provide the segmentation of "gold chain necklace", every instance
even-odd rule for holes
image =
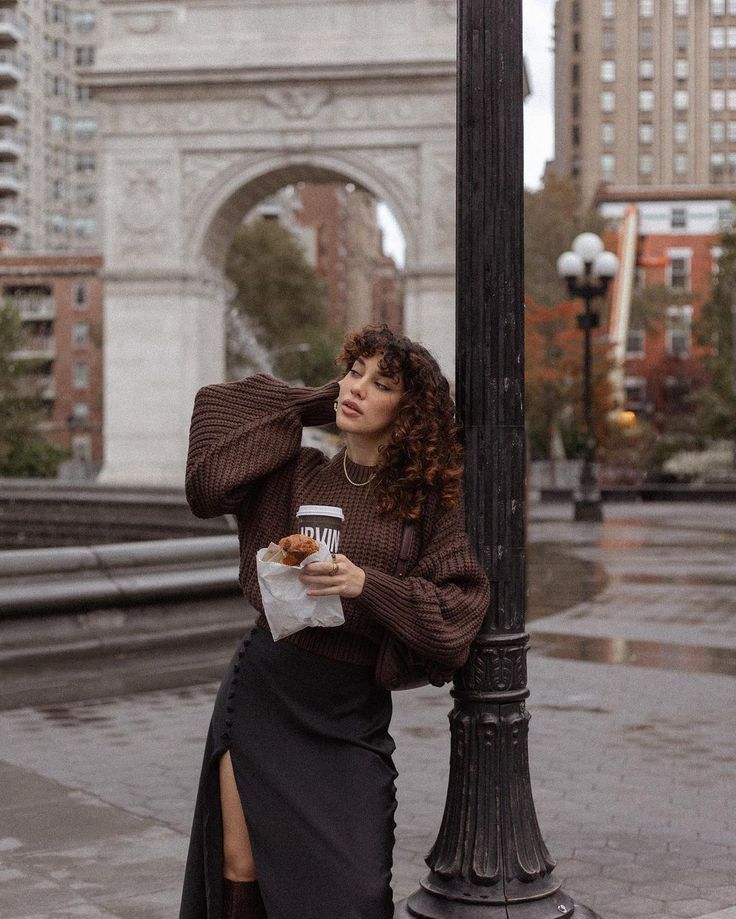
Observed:
[[[352,480],[349,475],[347,469],[347,450],[345,450],[343,457],[343,467],[345,476],[348,482],[352,485],[356,487],[363,487],[369,484],[375,477],[376,473],[374,472],[365,482],[359,483]]]

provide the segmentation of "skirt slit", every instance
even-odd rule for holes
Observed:
[[[247,826],[262,895],[269,919],[392,919],[391,867],[394,838],[395,786],[394,745],[388,730],[391,714],[390,694],[376,686],[370,668],[332,661],[285,642],[274,643],[269,634],[255,629],[235,654],[219,690],[207,738],[184,883],[180,919],[221,919],[223,851],[219,759],[229,749],[238,793]]]

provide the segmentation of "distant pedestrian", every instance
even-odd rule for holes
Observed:
[[[450,672],[464,663],[490,600],[487,581],[465,535],[461,494],[462,460],[449,385],[427,349],[382,327],[367,327],[348,336],[340,356],[343,378],[319,388],[295,387],[265,375],[205,387],[197,394],[191,426],[186,483],[188,502],[197,517],[236,514],[241,550],[240,579],[244,594],[260,613],[256,626],[237,649],[219,690],[206,743],[179,919],[389,919],[393,916],[391,872],[396,800],[390,735],[391,697],[381,677],[387,649],[394,638],[433,668]],[[295,531],[295,513],[301,504],[338,506],[344,513],[339,555],[305,567],[300,577],[312,594],[341,596],[346,624],[331,628],[307,628],[274,643],[263,611],[254,560],[258,549]],[[333,458],[301,445],[302,427],[332,422],[344,433],[345,447]]]

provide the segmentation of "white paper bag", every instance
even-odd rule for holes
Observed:
[[[264,560],[264,556],[271,558],[278,546],[272,545],[259,550],[256,555],[258,580],[265,614],[275,641],[305,628],[315,626],[332,627],[344,624],[344,616],[340,597],[335,595],[315,597],[307,596],[307,587],[299,579],[300,569],[314,561],[331,561],[331,553],[324,545],[320,545],[320,550],[304,559],[300,566],[288,566],[278,562]]]

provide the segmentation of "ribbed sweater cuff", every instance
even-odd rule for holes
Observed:
[[[335,421],[335,414],[334,405],[339,393],[339,385],[337,381],[333,381],[319,388],[295,387],[290,387],[289,392],[292,404],[296,406],[300,414],[304,426],[318,426],[328,424]]]
[[[411,631],[411,625],[416,622],[416,612],[413,607],[410,591],[402,579],[385,573],[375,568],[364,567],[366,576],[362,592],[359,599],[360,605],[368,609],[376,620],[387,627],[403,622],[405,626],[404,631]]]

